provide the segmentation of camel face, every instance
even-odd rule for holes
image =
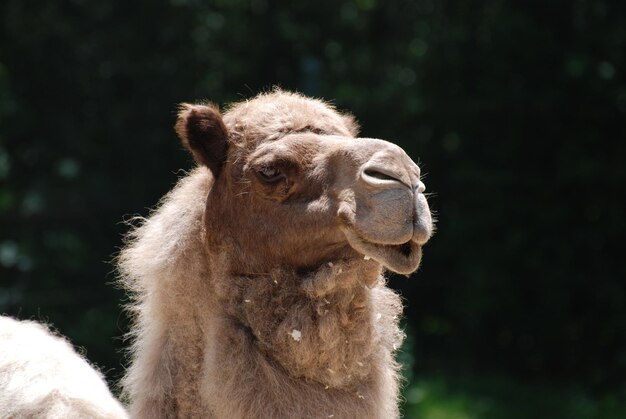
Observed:
[[[354,128],[350,120],[322,103],[296,95],[276,92],[236,106],[224,116],[224,125],[218,115],[205,118],[204,126],[223,127],[224,132],[201,134],[212,146],[193,147],[194,140],[187,140],[197,160],[209,166],[216,175],[215,183],[207,201],[205,222],[212,235],[207,241],[214,249],[225,248],[238,250],[229,255],[242,255],[241,259],[232,261],[232,265],[247,271],[266,270],[276,266],[290,266],[296,269],[310,268],[336,260],[357,259],[372,260],[395,272],[409,274],[418,268],[421,257],[421,248],[432,235],[432,219],[420,177],[420,169],[400,147],[383,140],[353,137]],[[226,156],[223,163],[211,167],[211,161],[220,159],[212,149],[222,150],[221,146],[215,147],[215,137],[226,139]]]

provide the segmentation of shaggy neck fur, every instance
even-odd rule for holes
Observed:
[[[207,250],[203,214],[212,179],[208,169],[199,168],[183,179],[163,200],[158,210],[131,233],[119,259],[123,285],[134,297],[130,308],[134,316],[132,362],[123,383],[133,417],[296,418],[338,417],[398,418],[398,367],[392,355],[404,337],[397,324],[401,309],[399,297],[385,286],[379,263],[364,260],[328,263],[305,272],[297,272],[285,267],[266,272],[242,273],[230,264],[229,248],[213,253]]]

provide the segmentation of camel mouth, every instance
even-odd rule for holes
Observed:
[[[351,229],[344,227],[344,232],[351,247],[364,256],[364,259],[373,259],[395,273],[407,275],[411,274],[418,268],[421,261],[422,251],[422,246],[416,241],[412,240],[399,244],[382,244],[373,242],[362,237]]]
[[[411,253],[413,249],[411,240],[401,245],[396,246],[398,251],[403,255],[406,257],[410,256]]]

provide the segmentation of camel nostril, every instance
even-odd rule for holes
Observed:
[[[363,170],[362,176],[367,182],[371,184],[380,185],[387,184],[391,182],[395,184],[400,183],[406,185],[406,182],[403,180],[401,175],[385,169],[376,167],[370,167]]]
[[[370,169],[364,171],[364,174],[370,177],[376,178],[382,180],[400,181],[398,179],[386,173]]]

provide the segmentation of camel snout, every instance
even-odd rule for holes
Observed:
[[[417,194],[423,194],[425,191],[425,187],[424,183],[420,180],[418,180],[416,185],[415,185],[414,189]]]
[[[414,206],[415,210],[414,214],[413,233],[412,241],[413,241],[420,245],[424,244],[429,240],[433,233],[433,224],[432,217],[428,203],[424,194],[419,192],[419,188],[415,193]]]

